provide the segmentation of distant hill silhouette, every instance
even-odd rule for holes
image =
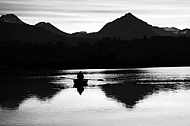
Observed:
[[[173,32],[174,34],[178,34],[180,30],[180,29],[173,27],[163,27],[164,30],[167,31]]]
[[[190,29],[185,29],[181,30],[173,27],[171,28],[166,27],[168,28],[164,27],[166,28],[161,28],[154,26],[153,29],[157,35],[158,36],[170,36],[177,37],[181,36],[190,37]]]
[[[130,40],[139,38],[143,38],[143,36],[152,37],[150,36],[155,36],[156,34],[152,28],[152,26],[141,20],[136,17],[132,14],[131,13],[127,13],[127,14],[111,22],[106,24],[100,31],[94,34],[95,37],[101,38],[110,37],[114,37],[126,40]]]
[[[48,42],[54,42],[63,41],[65,38],[56,34],[54,34],[44,29],[38,28],[30,25],[24,24],[20,24],[6,23],[0,22],[0,33],[1,37],[0,41],[13,41],[30,42],[35,42],[39,43]]]
[[[52,23],[46,22],[48,23],[44,22],[40,22],[35,25],[33,26],[45,29],[53,33],[63,36],[69,36],[69,34],[62,31],[51,24]]]
[[[0,18],[0,33],[1,37],[0,41],[13,41],[30,42],[35,42],[39,43],[48,42],[53,42],[64,41],[62,40],[66,39],[61,36],[53,33],[47,30],[29,25],[20,20],[16,15],[12,14],[8,14],[6,15],[2,15]]]
[[[40,43],[53,42],[51,43],[64,42],[65,44],[74,45],[78,45],[79,42],[93,41],[92,39],[82,38],[63,32],[51,24],[42,22],[35,25],[35,26],[27,24],[20,20],[16,15],[12,14],[8,14],[6,15],[2,15],[0,18],[0,42],[3,41],[16,41],[25,42]]]
[[[190,37],[190,29],[182,29],[184,30],[180,30],[178,33],[179,36],[183,36]]]
[[[189,34],[190,30],[188,29],[181,30],[173,27],[169,28],[169,27],[162,28],[155,26],[153,26],[136,17],[131,13],[128,13],[126,14],[120,18],[117,19],[111,22],[106,24],[101,30],[96,33],[92,33],[91,36],[98,38],[107,38],[105,37],[119,38],[125,40],[142,39],[145,35],[148,39],[149,38],[153,36],[172,36],[176,37],[179,36],[183,36],[190,37]]]
[[[157,35],[158,36],[175,36],[175,35],[172,31],[168,31],[163,28],[158,27],[154,26],[152,28]]]
[[[71,34],[79,37],[88,35],[89,34],[85,31],[82,31],[73,33]]]
[[[171,28],[167,27],[163,28],[153,26],[136,17],[131,13],[128,13],[123,16],[113,21],[106,24],[100,31],[92,33],[81,32],[77,32],[72,34],[69,34],[60,30],[51,24],[50,23],[40,22],[33,26],[34,25],[29,25],[19,19],[16,15],[12,14],[2,15],[0,18],[0,34],[1,36],[0,41],[12,41],[33,42],[43,43],[46,42],[60,42],[69,43],[72,45],[76,45],[81,42],[86,42],[97,41],[94,39],[100,39],[109,37],[114,38],[122,39],[123,40],[127,40],[140,39],[146,36],[148,38],[152,37],[153,36],[183,36],[190,37],[190,29],[186,29],[182,30],[175,28]]]
[[[25,23],[19,19],[16,15],[12,14],[5,14],[7,15],[2,15],[0,18],[0,22],[12,23],[17,24],[27,24]]]
[[[174,34],[172,35],[174,36],[183,36],[190,37],[188,34],[190,34],[187,32],[190,32],[190,29],[185,29],[181,30],[177,28],[173,27],[165,27],[163,28],[166,32],[167,31]]]
[[[185,32],[184,31],[186,32],[186,35],[184,36],[190,37],[190,29],[185,29],[181,31]]]

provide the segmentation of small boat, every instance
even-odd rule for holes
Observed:
[[[76,88],[80,88],[86,86],[88,86],[87,82],[89,81],[86,79],[74,79],[74,81],[73,79],[74,83],[73,87]]]

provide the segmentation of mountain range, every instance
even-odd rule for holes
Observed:
[[[123,40],[127,40],[140,39],[146,36],[148,38],[152,37],[153,36],[183,36],[190,37],[190,29],[186,29],[182,30],[175,28],[164,27],[164,28],[153,26],[142,20],[136,17],[131,13],[128,13],[123,16],[115,20],[108,23],[101,29],[97,32],[87,34],[86,32],[79,32],[71,34],[62,31],[54,26],[50,23],[42,22],[40,22],[34,25],[30,25],[26,23],[19,19],[16,15],[12,14],[2,15],[0,18],[0,34],[1,38],[0,41],[11,41],[36,42],[58,42],[73,43],[75,44],[79,42],[84,42],[88,41],[92,42],[97,41],[94,39],[99,39],[109,37],[119,38]]]

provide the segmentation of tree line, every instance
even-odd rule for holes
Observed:
[[[31,65],[35,66],[41,64],[41,66],[45,65],[56,66],[54,65],[66,66],[70,67],[71,66],[75,66],[79,65],[83,66],[83,64],[88,65],[92,64],[96,65],[96,64],[104,66],[111,64],[114,66],[114,64],[123,67],[128,67],[127,65],[133,64],[140,65],[146,64],[159,66],[159,64],[166,64],[168,65],[176,63],[176,65],[188,65],[190,62],[190,38],[184,37],[169,37],[171,36],[165,37],[156,36],[149,38],[145,36],[141,39],[135,39],[131,41],[127,41],[115,38],[104,38],[100,40],[93,44],[89,44],[88,42],[79,42],[77,46],[71,46],[62,42],[52,43],[54,42],[38,43],[34,43],[14,41],[8,41],[0,42],[0,65],[3,66],[10,65],[14,66],[21,65]]]

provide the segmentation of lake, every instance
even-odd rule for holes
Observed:
[[[0,125],[7,126],[89,126],[105,126],[109,125],[114,126],[166,126],[170,125],[175,126],[190,126],[190,67],[159,67],[157,68],[141,68],[119,69],[85,69],[49,70],[45,69],[39,70],[31,69],[33,70],[19,69],[1,69],[0,74]],[[75,88],[73,88],[73,81],[79,71],[83,71],[85,79],[89,79],[87,88],[86,86],[80,95],[79,91]]]

